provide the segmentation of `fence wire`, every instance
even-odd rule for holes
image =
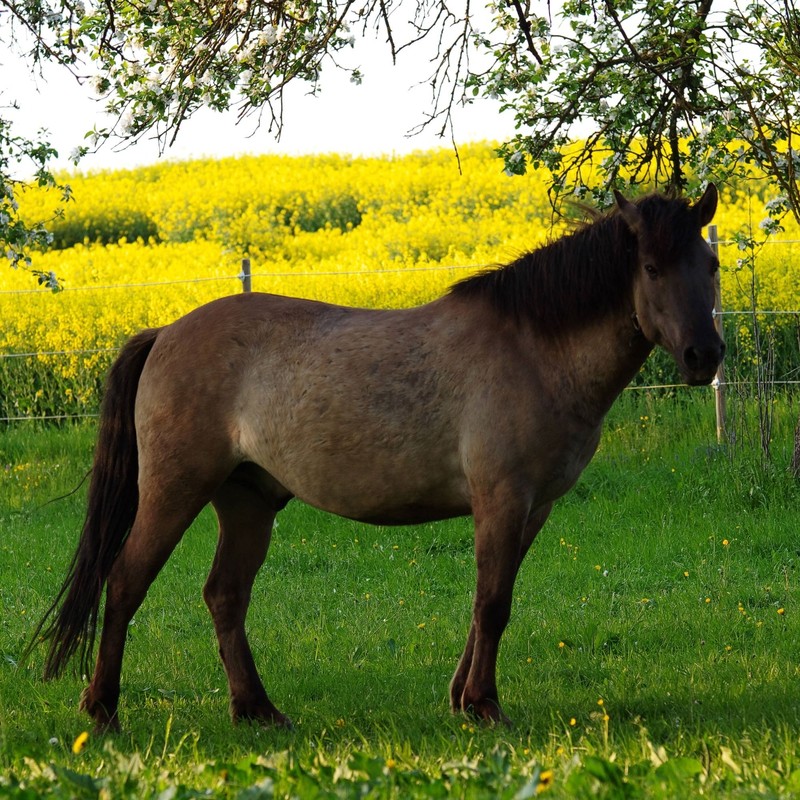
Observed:
[[[474,264],[399,268],[376,270],[364,270],[288,272],[252,272],[244,269],[237,275],[220,276],[201,278],[186,278],[147,282],[112,284],[96,286],[63,287],[62,292],[108,291],[122,289],[147,288],[215,282],[239,281],[247,287],[250,278],[288,278],[350,277],[357,275],[373,277],[388,274],[429,272],[478,271],[497,266],[486,264]],[[64,356],[87,355],[119,352],[119,347],[95,348],[0,353],[0,360]],[[73,414],[25,415],[0,417],[0,423],[32,421],[62,421],[98,418],[98,411]],[[728,310],[714,311],[715,316],[800,316],[800,310]],[[683,384],[649,384],[627,387],[625,391],[670,390],[686,388]],[[0,295],[6,296],[13,295],[50,294],[51,290],[41,287],[28,290],[0,290]],[[712,387],[715,392],[720,388],[746,385],[754,382],[734,381],[719,381]],[[772,385],[793,386],[800,385],[800,380],[774,380]],[[770,240],[766,244],[800,244],[800,240]],[[735,245],[734,241],[716,241],[719,246]]]

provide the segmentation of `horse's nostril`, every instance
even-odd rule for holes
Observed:
[[[692,346],[685,349],[684,354],[684,362],[689,369],[693,369],[697,367],[699,363],[699,358],[697,350],[695,347]]]
[[[690,370],[697,370],[708,367],[715,367],[720,363],[724,356],[725,352],[725,344],[721,342],[716,346],[701,347],[691,346],[687,347],[683,353],[683,358],[685,366]]]

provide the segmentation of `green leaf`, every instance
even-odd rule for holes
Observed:
[[[683,783],[694,779],[703,773],[704,769],[702,763],[695,758],[679,756],[669,759],[658,767],[655,771],[656,776],[671,783]]]

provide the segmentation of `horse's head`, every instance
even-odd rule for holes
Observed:
[[[665,348],[674,358],[685,381],[691,385],[707,384],[712,380],[726,349],[714,325],[715,275],[718,269],[718,260],[702,235],[702,230],[712,219],[716,210],[718,197],[716,187],[710,183],[700,200],[691,206],[680,200],[669,200],[655,195],[637,203],[628,202],[620,193],[615,193],[620,214],[636,239],[636,266],[633,284],[634,323],[649,341]]]

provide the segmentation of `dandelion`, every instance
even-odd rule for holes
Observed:
[[[78,735],[74,741],[72,747],[72,752],[77,755],[84,749],[87,743],[89,738],[89,733],[86,731],[84,731]]]
[[[575,727],[577,723],[577,721],[575,717],[571,717],[569,721],[569,725],[572,727]]]
[[[785,613],[785,609],[782,607],[777,609],[777,614],[783,616]]]
[[[723,547],[728,547],[729,543],[729,540],[727,539],[723,539],[722,542]]]
[[[603,698],[599,698],[597,702],[597,705],[601,707],[605,706],[604,705],[604,701]]]
[[[710,597],[706,597],[705,599],[705,603],[708,604],[712,603],[711,602],[711,598]]]
[[[550,770],[543,770],[539,776],[539,781],[536,790],[537,794],[546,791],[551,785],[553,781],[553,772]]]
[[[559,641],[558,645],[559,649],[564,649],[565,647],[566,646],[564,641]]]
[[[398,763],[392,758],[388,758],[385,763],[386,768],[388,769],[392,769],[396,767],[396,763]]]

